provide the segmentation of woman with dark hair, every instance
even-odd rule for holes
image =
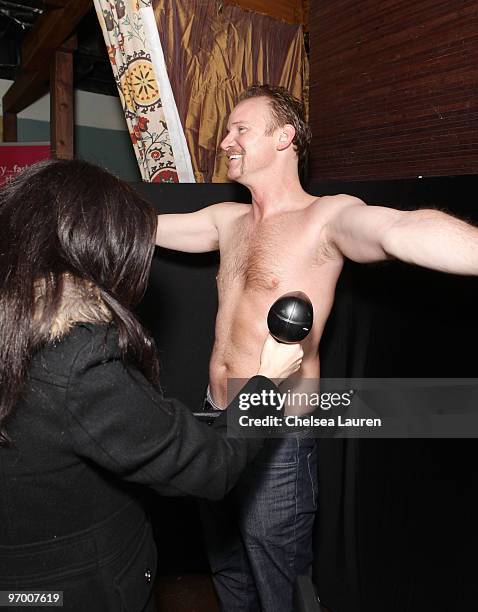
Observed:
[[[156,552],[150,526],[138,497],[138,485],[145,485],[164,495],[192,495],[213,499],[221,498],[232,487],[245,466],[261,448],[262,440],[237,437],[225,438],[226,415],[219,416],[213,429],[199,422],[178,401],[164,398],[159,389],[159,367],[153,342],[131,311],[145,293],[153,252],[157,218],[153,208],[126,184],[100,168],[82,161],[45,161],[30,167],[0,193],[0,591],[37,590],[63,591],[63,610],[83,612],[153,611],[152,592],[156,563]],[[300,367],[302,352],[298,345],[280,345],[269,337],[265,343],[259,371],[242,390],[247,393],[277,390],[270,378],[285,378]],[[232,403],[228,412],[238,411],[237,402]]]

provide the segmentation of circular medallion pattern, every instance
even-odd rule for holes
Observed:
[[[120,83],[122,91],[124,95],[126,105],[128,109],[134,111],[138,106],[147,107],[155,105],[160,99],[160,94],[152,64],[149,60],[141,58],[132,61],[127,68],[122,77]]]

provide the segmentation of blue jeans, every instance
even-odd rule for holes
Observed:
[[[309,574],[312,560],[312,533],[317,503],[317,475],[316,440],[296,434],[283,438],[267,439],[259,454],[244,472],[235,488],[221,502],[203,502],[201,512],[208,554],[215,586],[223,612],[292,612],[293,587],[297,575]]]

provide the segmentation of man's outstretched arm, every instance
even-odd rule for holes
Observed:
[[[368,206],[358,199],[350,198],[330,220],[326,229],[328,240],[344,255],[352,260],[364,263],[394,258],[410,263],[449,273],[478,275],[478,228],[440,211],[429,209],[410,211],[400,211],[388,208]]]
[[[171,214],[158,215],[156,242],[157,246],[179,251],[195,253],[213,251],[219,249],[218,223],[227,208],[227,202],[213,205],[193,213]]]

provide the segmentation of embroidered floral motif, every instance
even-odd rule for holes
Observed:
[[[146,51],[146,39],[140,9],[151,6],[151,0],[94,0],[99,21],[103,31],[109,57],[129,131],[143,180],[150,182],[179,182],[170,139],[163,110],[159,88],[150,55]]]

